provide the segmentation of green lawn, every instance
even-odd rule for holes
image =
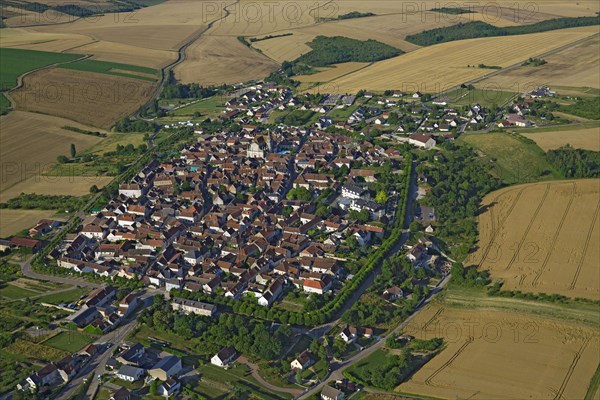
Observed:
[[[158,78],[158,71],[155,69],[134,65],[117,63],[92,60],[83,60],[78,62],[61,65],[60,68],[89,72],[93,72],[121,76],[151,81],[156,81]]]
[[[376,366],[383,363],[387,357],[387,353],[381,349],[377,349],[370,355],[361,361],[352,365],[344,371],[344,375],[348,374],[351,376],[360,376],[359,370],[368,366],[371,367]]]
[[[86,345],[94,341],[95,339],[94,337],[74,331],[70,331],[66,332],[62,332],[55,336],[47,340],[42,344],[72,353],[76,352],[83,348]]]
[[[0,78],[0,89],[3,91],[8,90],[16,86],[18,77],[26,72],[52,64],[71,61],[83,56],[75,54],[56,53],[39,51],[5,48],[0,48],[0,71],[2,71]]]
[[[174,116],[193,116],[197,112],[203,116],[212,117],[210,118],[223,114],[221,112],[225,110],[224,103],[227,100],[221,96],[214,96],[209,98],[201,100],[193,104],[188,105],[172,111]],[[177,104],[174,99],[173,102],[166,101],[167,104]]]
[[[32,297],[39,294],[38,292],[12,285],[13,284],[8,284],[0,288],[0,297],[2,297],[14,300],[23,298]]]
[[[453,106],[462,106],[474,104],[479,104],[484,107],[491,107],[495,105],[499,106],[505,103],[510,99],[516,96],[519,93],[476,88],[472,90],[466,89],[457,89],[446,94],[442,97],[447,97],[450,99],[448,103]]]
[[[81,288],[77,287],[66,291],[47,295],[39,298],[38,301],[40,302],[53,304],[70,303],[76,302],[83,295],[88,293],[90,289]]]
[[[200,379],[193,388],[193,391],[211,399],[219,398],[225,394],[232,392],[234,388],[244,391],[250,391],[255,398],[269,400],[285,399],[290,397],[283,394],[278,394],[271,392],[264,388],[252,377],[248,368],[244,365],[237,364],[233,367],[226,370],[210,364],[208,364],[198,368]]]
[[[343,121],[345,122],[354,111],[359,108],[359,104],[354,104],[354,105],[340,109],[333,109],[329,114],[329,115],[333,120],[338,121]]]
[[[558,179],[563,176],[549,164],[543,150],[532,141],[517,135],[505,133],[483,133],[479,134],[466,134],[461,136],[459,142],[466,143],[472,146],[482,153],[493,165],[493,173],[505,182],[509,184],[524,183],[550,179]]]

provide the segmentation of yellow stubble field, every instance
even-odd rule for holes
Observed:
[[[236,37],[222,36],[202,36],[191,45],[186,51],[186,61],[174,67],[174,72],[177,79],[185,83],[197,82],[207,85],[219,85],[225,83],[237,83],[264,77],[277,69],[279,65],[275,62],[242,44]]]
[[[580,44],[543,58],[548,63],[538,67],[524,66],[492,77],[481,81],[478,85],[490,87],[495,87],[507,90],[515,90],[524,91],[544,85],[550,86],[583,87],[600,88],[600,38],[596,37]],[[556,90],[562,94],[569,94],[559,88]]]
[[[486,209],[479,217],[480,240],[477,251],[470,256],[467,263],[490,272],[492,279],[500,279],[504,282],[503,289],[537,293],[559,294],[571,297],[581,297],[600,300],[600,246],[600,180],[589,180],[559,181],[513,186],[494,192],[485,197],[482,206]]]
[[[409,90],[419,90],[423,92],[437,92],[489,74],[491,70],[467,66],[483,64],[490,66],[506,67],[585,38],[597,33],[597,27],[591,26],[524,35],[473,39],[444,43],[422,48],[403,55],[375,63],[371,66],[333,81],[337,88],[338,93],[356,92],[362,89],[381,91],[388,89]]]
[[[24,210],[0,209],[0,238],[5,238],[15,234],[25,229],[31,228],[33,226],[41,219],[46,218],[52,218],[56,212],[52,210]]]
[[[568,144],[569,145],[575,148],[585,149],[595,151],[600,151],[600,126],[580,129],[548,131],[538,132],[534,130],[522,133],[523,136],[535,141],[537,145],[545,151],[559,148]]]
[[[56,162],[57,156],[69,154],[71,143],[75,144],[77,151],[81,152],[100,142],[102,138],[86,135],[63,129],[62,126],[71,126],[87,130],[99,130],[66,119],[34,113],[19,111],[13,111],[0,118],[0,174],[0,192],[5,199],[4,192],[19,183],[48,172]]]
[[[600,361],[600,344],[597,327],[553,318],[541,318],[531,313],[522,313],[478,305],[472,306],[474,300],[470,298],[471,306],[459,307],[441,302],[430,304],[406,327],[405,333],[421,339],[444,338],[445,348],[405,382],[395,388],[398,392],[422,395],[434,398],[447,399],[459,398],[477,400],[502,399],[510,400],[517,399],[583,399],[593,375]]]

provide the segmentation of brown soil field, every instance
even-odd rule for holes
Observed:
[[[538,67],[525,66],[500,74],[479,82],[478,86],[495,87],[523,92],[542,85],[553,86],[583,87],[600,88],[600,38],[596,37],[578,45],[544,58],[548,63]],[[559,93],[564,92],[558,89]]]
[[[15,234],[25,229],[28,229],[35,225],[40,219],[47,218],[52,218],[55,213],[53,210],[20,210],[0,209],[0,238],[5,238]]]
[[[583,297],[596,300],[600,299],[600,246],[600,180],[578,180],[574,181],[560,181],[513,186],[494,192],[485,197],[482,205],[485,210],[479,217],[480,240],[477,251],[468,258],[468,265],[476,265],[481,269],[489,271],[493,279],[500,279],[504,281],[503,289],[537,293],[560,294],[570,297]]]
[[[62,126],[71,126],[89,130],[98,130],[62,118],[20,111],[14,111],[0,118],[0,161],[1,171],[0,192],[4,192],[12,186],[33,176],[38,176],[49,170],[54,166],[57,156],[69,154],[70,144],[74,143],[78,152],[82,152],[102,140],[102,138],[86,135],[63,129]]]
[[[22,87],[9,93],[15,102],[17,110],[30,111],[63,117],[88,125],[104,128],[109,128],[120,119],[137,111],[141,105],[149,100],[155,87],[155,83],[143,80],[104,74],[54,68],[49,68],[32,73],[24,78]]]
[[[406,327],[405,333],[423,339],[444,338],[445,348],[419,370],[408,380],[395,389],[399,392],[423,395],[435,398],[484,400],[495,399],[583,399],[591,379],[600,361],[600,345],[597,327],[580,324],[552,318],[541,318],[532,314],[523,314],[490,308],[454,307],[442,302],[436,302],[425,309]]]
[[[484,69],[467,66],[482,64],[493,66],[506,67],[535,56],[592,35],[597,32],[597,27],[582,27],[525,35],[473,39],[446,43],[422,48],[403,55],[375,63],[371,66],[333,81],[337,93],[357,92],[362,89],[381,91],[388,89],[395,89],[407,91],[438,92],[490,73],[490,69]],[[390,82],[396,82],[394,87],[390,87]]]
[[[600,127],[596,127],[592,128],[541,132],[537,132],[533,131],[521,134],[524,136],[535,141],[537,145],[545,151],[559,148],[568,144],[575,148],[588,149],[586,150],[600,151]]]
[[[189,47],[186,52],[186,60],[174,68],[176,78],[184,83],[197,82],[207,85],[216,85],[224,83],[237,83],[263,77],[276,70],[280,66],[273,61],[245,46],[235,37],[220,36],[202,36]]]
[[[103,176],[36,176],[20,182],[6,190],[0,192],[0,203],[19,196],[22,192],[28,194],[32,193],[44,195],[65,195],[82,196],[88,194],[91,186],[94,185],[101,188],[112,181],[115,177]]]

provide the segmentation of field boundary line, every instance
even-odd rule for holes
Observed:
[[[554,246],[562,229],[567,216],[569,212],[576,194],[577,188],[576,182],[573,182],[572,192],[567,205],[559,223],[552,239],[550,243],[550,248],[546,255],[542,264],[533,281],[532,282],[532,286],[535,287],[538,285],[539,280],[545,269],[547,264],[548,263],[553,252],[555,246]]]
[[[446,368],[451,365],[466,348],[474,341],[474,337],[469,337],[461,347],[443,364],[435,371],[424,381],[427,386],[434,386],[432,382],[433,379]]]
[[[495,223],[493,219],[493,207],[490,207],[490,214],[491,212],[490,218],[492,219],[493,229],[491,238],[490,242],[486,248],[483,255],[481,261],[477,264],[479,269],[483,264],[487,258],[494,242],[494,241],[502,226],[500,223],[498,227],[495,227]],[[517,203],[520,198],[522,193],[526,189],[523,186],[518,192],[510,207],[506,216],[504,219],[506,220],[512,213]],[[495,197],[492,202],[497,201],[501,197],[517,189],[513,189],[500,194]]]
[[[589,245],[594,228],[600,212],[600,200],[597,205],[594,213],[592,218],[592,222],[587,234],[582,254],[576,269],[575,274],[572,281],[570,287],[569,285],[569,290],[573,290],[575,287],[581,271],[583,264]]]
[[[564,398],[563,394],[579,361],[583,352],[591,340],[592,339],[588,337],[584,342],[580,348],[575,354],[572,362],[569,367],[565,376],[553,400],[559,400]]]
[[[548,183],[545,190],[544,194],[529,222],[524,233],[523,233],[521,241],[518,242],[517,247],[509,263],[505,269],[505,271],[509,271],[513,265],[517,258],[522,246],[524,241],[527,237],[532,226],[537,216],[547,197],[550,188],[550,184]]]

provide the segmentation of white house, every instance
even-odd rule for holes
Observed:
[[[409,144],[426,149],[430,149],[434,147],[436,143],[432,136],[428,134],[415,133],[410,136],[408,140]]]
[[[125,381],[132,382],[139,380],[144,373],[144,369],[128,365],[122,365],[116,374],[117,377]]]
[[[222,349],[215,355],[211,359],[211,364],[221,367],[225,367],[231,363],[235,357],[236,353],[235,349],[231,346]]]

